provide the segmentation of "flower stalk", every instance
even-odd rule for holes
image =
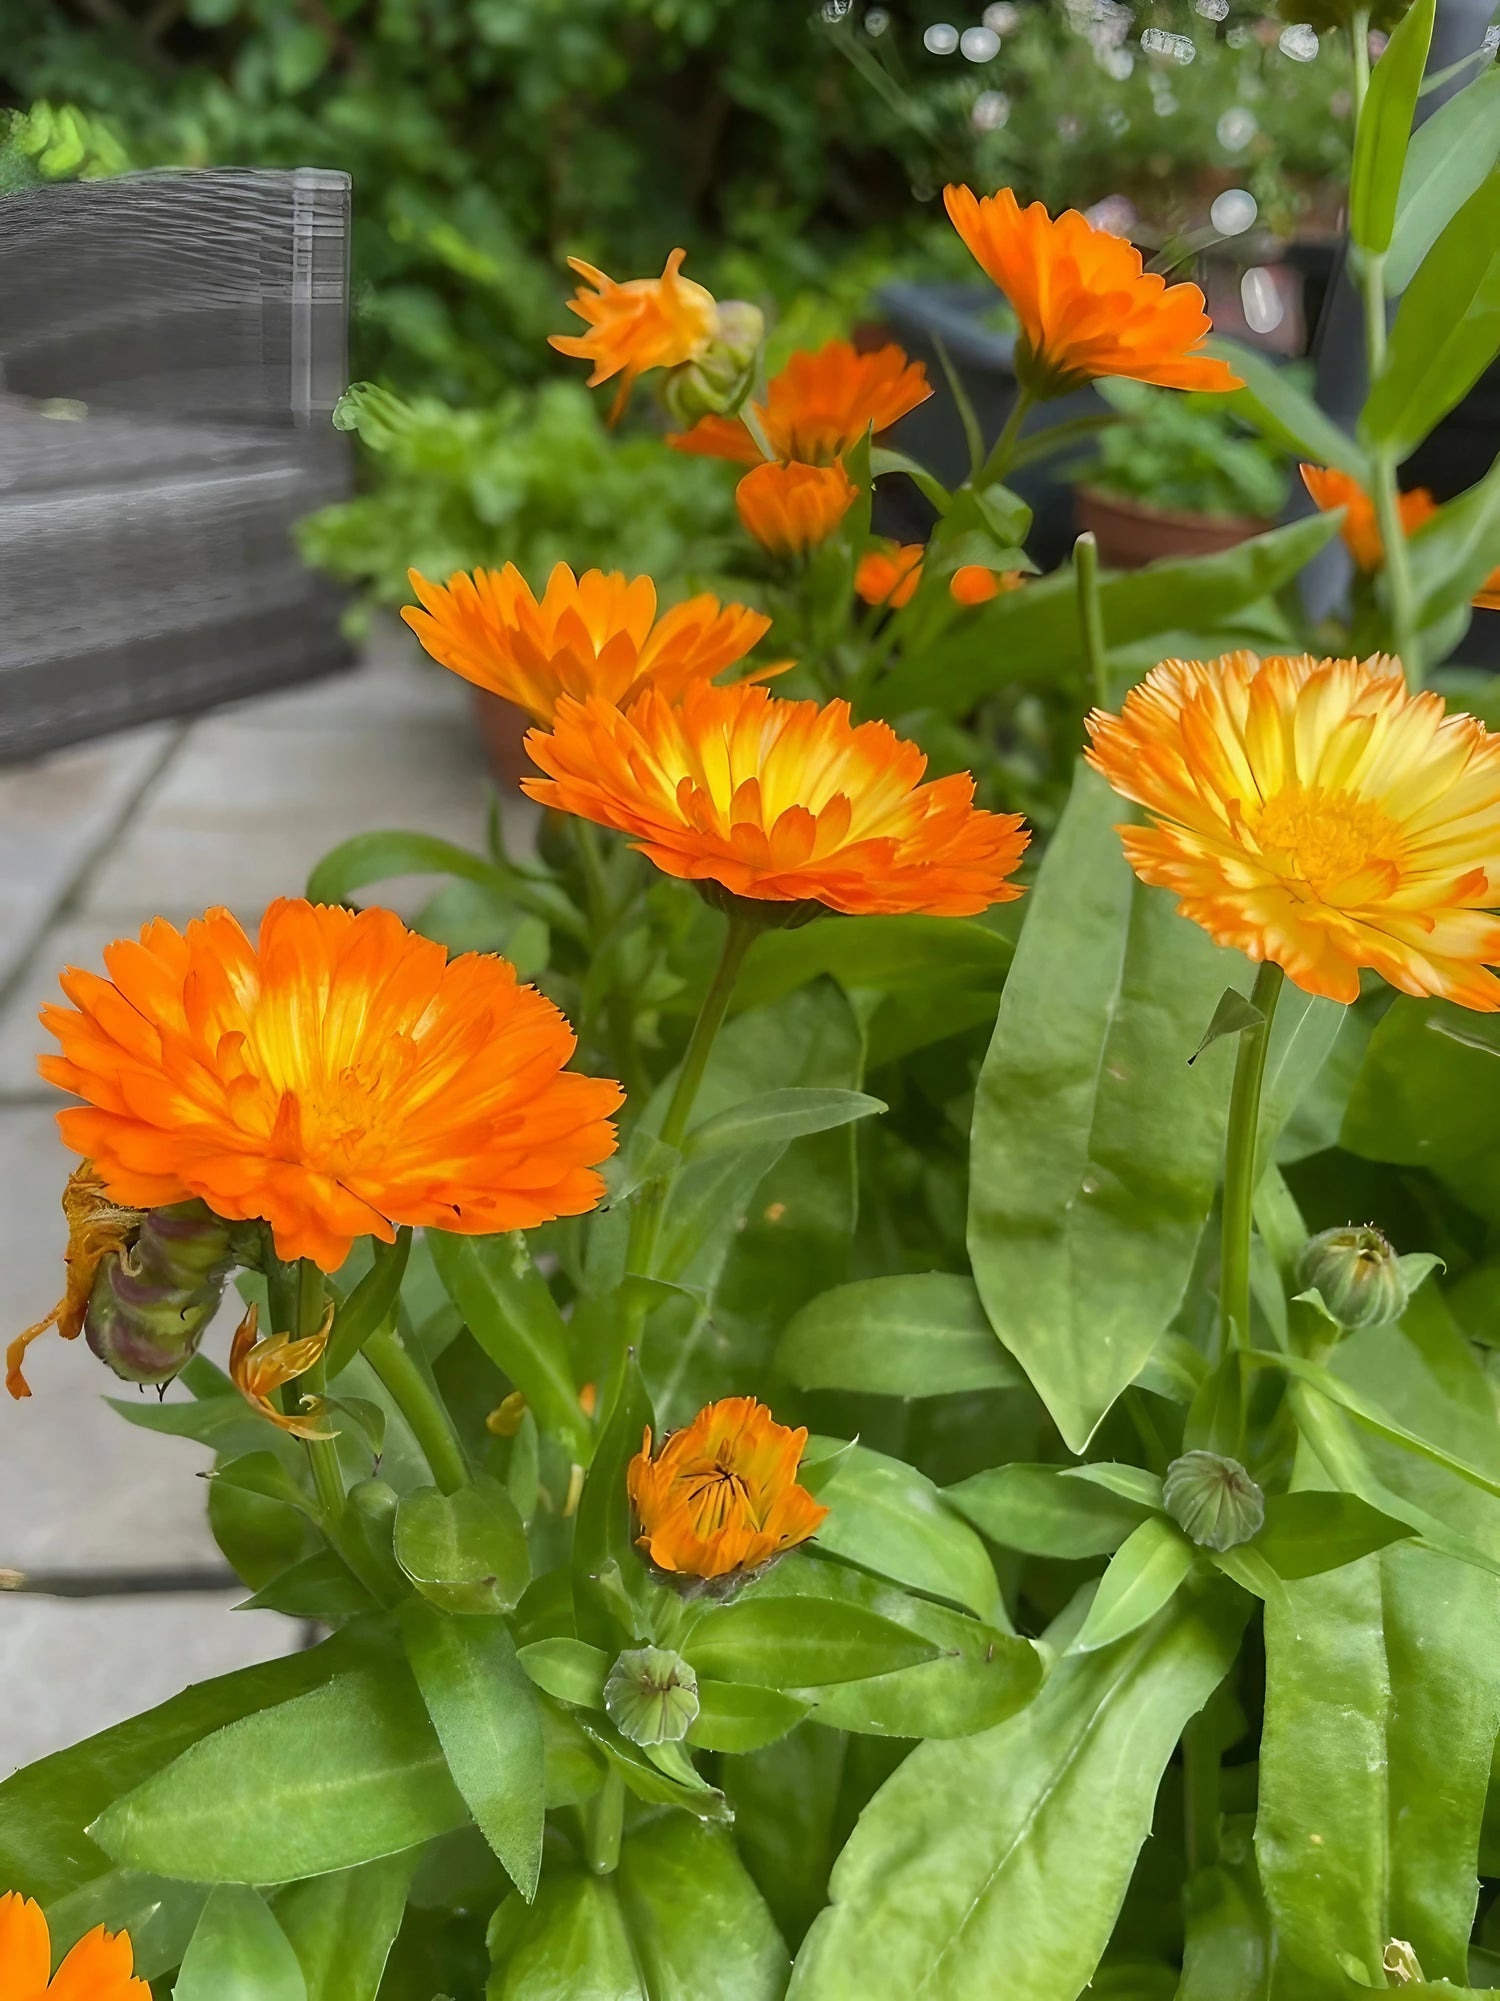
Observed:
[[[1074,567],[1083,649],[1095,703],[1102,709],[1108,707],[1109,693],[1106,638],[1099,592],[1097,539],[1091,531],[1078,536],[1074,549]]]
[[[1221,1350],[1224,1355],[1250,1347],[1250,1264],[1253,1198],[1256,1181],[1259,1110],[1272,1022],[1285,975],[1282,968],[1269,960],[1259,966],[1250,998],[1261,1019],[1240,1033],[1228,1118],[1222,1212],[1220,1295]]]
[[[371,1333],[362,1351],[412,1430],[437,1486],[448,1495],[468,1485],[471,1475],[464,1447],[444,1402],[390,1319]]]

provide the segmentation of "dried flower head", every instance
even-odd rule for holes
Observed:
[[[23,1374],[24,1354],[29,1346],[54,1326],[64,1340],[73,1340],[82,1331],[96,1277],[103,1262],[126,1251],[143,1221],[141,1211],[113,1202],[93,1162],[86,1159],[69,1175],[61,1201],[68,1226],[68,1243],[64,1253],[65,1287],[63,1296],[46,1316],[19,1334],[7,1347],[7,1388],[12,1398],[26,1398],[32,1394]]]
[[[326,1408],[322,1397],[304,1396],[297,1413],[286,1413],[272,1400],[275,1392],[312,1369],[325,1353],[334,1320],[335,1305],[330,1300],[319,1328],[310,1336],[296,1338],[284,1333],[258,1336],[258,1306],[251,1302],[232,1340],[229,1371],[232,1381],[249,1404],[276,1426],[294,1436],[311,1441],[331,1439],[336,1434],[326,1427]]]

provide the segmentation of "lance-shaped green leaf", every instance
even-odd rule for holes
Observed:
[[[1227,407],[1292,456],[1345,471],[1366,487],[1372,479],[1368,457],[1354,439],[1340,427],[1290,379],[1287,371],[1275,365],[1263,354],[1227,338],[1214,337],[1204,350],[1226,361],[1246,385],[1224,398]]]
[[[642,1449],[643,1434],[656,1422],[637,1362],[630,1358],[619,1398],[602,1433],[582,1491],[575,1520],[572,1553],[572,1585],[579,1635],[614,1658],[621,1641],[645,1637],[646,1626],[633,1619],[622,1629],[620,1595],[610,1590],[608,1578],[619,1579],[626,1607],[634,1601],[632,1587],[646,1584],[641,1558],[635,1546],[627,1474],[630,1462]]]
[[[1081,1452],[1101,1419],[1138,1373],[1181,1303],[1218,1177],[1232,1055],[1223,1041],[1188,1065],[1234,965],[1197,927],[1178,917],[1167,894],[1139,885],[1124,858],[1115,826],[1127,810],[1097,775],[1080,768],[1066,811],[1043,864],[976,1092],[972,1134],[968,1243],[976,1282],[992,1324],[1047,1406],[1071,1450]]]
[[[1151,1623],[1109,1649],[1063,1659],[1033,1703],[1009,1721],[979,1736],[918,1746],[868,1805],[833,1871],[830,1907],[817,1918],[798,1956],[788,2001],[966,2001],[994,1990],[999,1968],[1007,2001],[1053,2001],[1082,1992],[1109,1940],[1152,1816],[1161,1775],[1188,1719],[1200,1709],[1233,1662],[1249,1601],[1224,1585],[1170,1605]]]
[[[1435,111],[1413,132],[1402,175],[1396,219],[1383,273],[1387,292],[1394,297],[1406,289],[1421,263],[1455,213],[1500,162],[1500,70],[1487,69]]]
[[[1358,123],[1350,188],[1350,235],[1354,244],[1367,253],[1384,253],[1390,245],[1417,98],[1433,32],[1436,0],[1416,0],[1392,33],[1387,46],[1373,72]]]
[[[518,1512],[506,1489],[483,1475],[449,1496],[435,1487],[420,1488],[402,1497],[396,1514],[393,1549],[402,1570],[425,1598],[452,1614],[485,1614],[509,1611],[518,1603],[530,1580],[530,1561],[525,1530]]]
[[[811,1712],[810,1701],[781,1691],[741,1684],[699,1680],[699,1713],[688,1732],[687,1742],[694,1747],[740,1754],[753,1752],[784,1737]]]
[[[453,1618],[419,1599],[409,1599],[400,1609],[400,1626],[406,1654],[454,1780],[480,1830],[525,1899],[533,1898],[540,1871],[545,1807],[544,1747],[540,1713],[530,1680],[517,1659],[514,1643],[503,1619]]]
[[[1311,1489],[1267,1497],[1264,1525],[1252,1545],[1284,1582],[1306,1578],[1340,1568],[1413,1533],[1409,1525],[1386,1514],[1353,1494]]]
[[[945,1504],[939,1489],[921,1473],[900,1460],[856,1445],[827,1484],[819,1487],[819,1498],[831,1511],[818,1530],[818,1547],[827,1553],[934,1597],[948,1599],[988,1621],[1003,1615],[995,1572],[979,1536]]]
[[[931,995],[935,986],[999,993],[1013,953],[1012,939],[986,922],[916,915],[868,917],[831,916],[795,929],[762,932],[752,947],[736,985],[732,1006],[736,1013],[768,1003],[825,973],[834,976],[846,989],[870,989],[889,994]]]
[[[277,1898],[276,1919],[289,1939],[302,1970],[309,2001],[376,2001],[386,1962],[402,1920],[416,1856],[411,1853],[384,1858],[356,1868],[312,1878],[286,1888]]]
[[[1141,1498],[1124,1496],[1096,1484],[1068,1477],[1069,1469],[1050,1465],[1013,1462],[975,1475],[944,1490],[944,1499],[997,1543],[1026,1554],[1077,1559],[1115,1552],[1145,1519],[1154,1503]]]
[[[1112,1559],[1102,1578],[1074,1647],[1081,1653],[1113,1645],[1155,1617],[1193,1570],[1195,1559],[1194,1546],[1172,1523],[1153,1516],[1136,1528]]]
[[[241,1885],[225,1885],[215,1890],[206,1903],[174,1984],[174,2001],[308,2001],[306,1986],[295,1951],[266,1904],[254,1889]]]
[[[524,1394],[543,1431],[559,1439],[576,1462],[586,1464],[592,1448],[591,1430],[580,1406],[569,1356],[566,1325],[545,1281],[536,1270],[521,1234],[477,1238],[430,1230],[427,1238],[440,1278],[482,1349]]]
[[[481,856],[435,836],[399,830],[378,830],[356,835],[325,854],[309,874],[307,895],[313,902],[345,901],[356,890],[400,875],[449,875],[472,883],[588,943],[588,928],[581,914],[555,883]]]
[[[604,1687],[613,1659],[605,1650],[566,1636],[536,1641],[519,1649],[521,1665],[534,1683],[556,1699],[574,1706],[602,1710],[604,1706]]]
[[[1500,550],[1500,466],[1498,462],[1483,479],[1439,509],[1410,539],[1410,556],[1420,627],[1433,628],[1457,610],[1466,611],[1496,565]],[[1500,70],[1494,80],[1500,84]]]
[[[769,1597],[758,1593],[703,1614],[682,1646],[699,1676],[781,1689],[812,1688],[891,1672],[936,1658],[940,1648],[892,1621],[857,1605],[826,1601]]]
[[[684,1156],[690,1160],[718,1151],[787,1145],[798,1138],[844,1126],[889,1109],[883,1101],[860,1091],[789,1087],[756,1095],[702,1121],[689,1133],[683,1145]]]
[[[853,1390],[912,1398],[923,1398],[974,1390],[1024,1387],[1024,1374],[998,1343],[971,1279],[953,1274],[933,1272],[859,1280],[818,1295],[789,1320],[777,1349],[777,1368],[800,1387]]]

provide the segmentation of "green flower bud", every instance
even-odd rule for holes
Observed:
[[[1323,1231],[1308,1241],[1298,1260],[1297,1281],[1301,1294],[1314,1293],[1330,1318],[1347,1330],[1357,1330],[1398,1320],[1408,1304],[1413,1278],[1387,1239],[1374,1227],[1350,1225]],[[1428,1261],[1421,1275],[1432,1268]]]
[[[1261,1488],[1236,1459],[1197,1449],[1183,1454],[1169,1465],[1163,1484],[1163,1499],[1167,1512],[1196,1544],[1221,1552],[1253,1538],[1264,1521],[1264,1497]]]
[[[83,1326],[89,1348],[123,1380],[163,1385],[173,1379],[193,1356],[219,1307],[230,1272],[242,1258],[244,1232],[212,1214],[202,1202],[195,1200],[146,1212],[133,1244],[104,1258],[95,1274]]]
[[[606,1711],[623,1735],[641,1746],[682,1740],[699,1712],[698,1684],[694,1669],[675,1652],[653,1646],[620,1654],[604,1686]]]
[[[758,307],[742,300],[719,303],[715,336],[704,354],[669,371],[660,382],[659,395],[671,420],[685,428],[704,415],[732,415],[739,410],[753,384],[756,362],[765,332],[764,316]]]

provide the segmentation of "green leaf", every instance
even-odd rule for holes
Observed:
[[[108,1869],[45,1907],[53,1959],[60,1960],[85,1934],[101,1926],[111,1932],[127,1932],[131,1939],[135,1976],[148,1981],[179,1965],[210,1892],[206,1886],[181,1883],[136,1871]],[[80,1839],[79,1847],[91,1846]]]
[[[932,1271],[856,1281],[820,1294],[791,1318],[784,1331],[776,1355],[777,1368],[800,1388],[840,1389],[922,1399],[972,1390],[1024,1387],[1026,1378],[1001,1346],[989,1324],[973,1282],[965,1277]]]
[[[1193,1544],[1171,1523],[1153,1516],[1139,1525],[1113,1557],[1100,1583],[1074,1647],[1084,1653],[1108,1646],[1128,1636],[1157,1615],[1191,1573],[1197,1558]]]
[[[478,1238],[428,1230],[427,1240],[442,1283],[483,1350],[525,1396],[543,1431],[557,1438],[577,1463],[588,1464],[593,1436],[580,1405],[569,1356],[566,1325],[546,1283],[533,1264],[523,1236],[517,1234]]]
[[[1500,1025],[1449,1002],[1398,996],[1376,1027],[1351,1092],[1340,1138],[1341,1145],[1364,1158],[1430,1169],[1466,1206],[1500,1221],[1500,1162],[1495,1155],[1494,1134],[1500,1127]]]
[[[370,1593],[333,1551],[325,1548],[283,1569],[235,1609],[240,1610],[274,1610],[291,1617],[316,1620],[331,1625],[376,1607]]]
[[[1268,1496],[1265,1505],[1265,1523],[1251,1544],[1285,1582],[1306,1578],[1339,1568],[1411,1534],[1410,1526],[1385,1514],[1354,1494],[1308,1490]]]
[[[1001,1601],[993,1567],[978,1535],[951,1511],[932,1482],[905,1462],[856,1445],[818,1496],[831,1512],[818,1531],[819,1550],[929,1595],[949,1600],[990,1621],[1000,1615]]]
[[[1188,1719],[1201,1708],[1233,1662],[1249,1602],[1223,1586],[1169,1606],[1155,1621],[1109,1649],[1062,1659],[1037,1699],[1008,1722],[973,1738],[918,1746],[865,1809],[832,1874],[832,1905],[817,1918],[796,1960],[789,2001],[962,2001],[994,1992],[1000,1969],[1006,2001],[1054,2001],[1081,1993],[1111,1934],[1152,1818],[1160,1777]]]
[[[1400,461],[1409,456],[1442,418],[1459,404],[1500,349],[1500,171],[1494,171],[1459,210],[1416,273],[1401,302],[1392,327],[1385,365],[1369,394],[1361,418],[1361,437]]]
[[[224,1885],[214,1891],[207,1901],[184,1958],[173,1989],[174,2001],[309,2001],[303,1975],[290,1942],[256,1890],[242,1885]]]
[[[1433,30],[1436,0],[1416,0],[1393,31],[1385,51],[1374,68],[1358,123],[1350,188],[1349,234],[1353,243],[1366,253],[1384,254],[1391,242],[1413,117]]]
[[[893,715],[922,708],[943,716],[963,716],[987,693],[1016,681],[1049,685],[1081,674],[1084,666],[1073,575],[1068,566],[989,603],[954,632],[900,664],[877,687],[881,712]],[[1212,631],[1237,611],[1275,591],[1298,573],[1337,531],[1337,518],[1319,514],[1256,537],[1221,555],[1151,563],[1143,569],[1103,576],[1100,583],[1101,606],[1111,647],[1121,647],[1173,630]]]
[[[826,973],[847,989],[930,996],[936,985],[999,994],[1013,954],[1012,940],[983,921],[916,915],[867,917],[832,915],[796,929],[763,932],[753,945],[738,980],[732,1005],[736,1013],[766,1004]]]
[[[277,1455],[269,1450],[250,1453],[219,1465],[210,1476],[215,1483],[285,1505],[315,1519],[316,1505],[310,1493],[289,1471]]]
[[[556,1699],[574,1706],[602,1710],[604,1705],[604,1685],[611,1666],[611,1656],[603,1650],[576,1639],[559,1637],[537,1641],[519,1649],[520,1664],[534,1683]]]
[[[637,1363],[630,1359],[621,1393],[603,1431],[579,1500],[574,1529],[572,1556],[573,1596],[580,1636],[603,1649],[612,1662],[621,1638],[644,1638],[643,1630],[623,1634],[611,1600],[601,1591],[598,1580],[612,1569],[630,1594],[631,1586],[647,1582],[635,1544],[626,1474],[631,1460],[641,1451],[644,1431],[655,1426],[654,1413]]]
[[[333,903],[347,901],[354,891],[401,875],[451,875],[493,891],[586,943],[587,927],[577,910],[556,885],[506,868],[438,837],[400,830],[381,830],[357,835],[335,847],[316,864],[308,877],[307,896],[312,902]]]
[[[1485,584],[1500,554],[1500,466],[1498,462],[1483,479],[1439,509],[1410,539],[1410,559],[1421,629],[1434,628],[1458,610],[1466,615],[1472,599]]]
[[[883,1101],[858,1091],[812,1088],[785,1088],[754,1096],[702,1121],[685,1138],[682,1154],[689,1161],[718,1151],[787,1145],[797,1138],[834,1129],[888,1110]]]
[[[325,1355],[325,1373],[331,1382],[354,1357],[372,1333],[390,1317],[396,1308],[411,1249],[412,1233],[409,1227],[399,1230],[394,1244],[375,1244],[373,1262],[369,1270],[338,1308]]]
[[[1068,1477],[1069,1468],[1014,1462],[979,1473],[944,1490],[944,1499],[998,1544],[1032,1555],[1076,1559],[1114,1552],[1138,1528],[1148,1513],[1144,1503]]]
[[[1386,291],[1393,296],[1403,292],[1448,222],[1500,161],[1500,72],[1491,67],[1442,105],[1412,133],[1401,181],[1397,213],[1384,271]]]
[[[277,1898],[276,1917],[296,1953],[306,1985],[307,2001],[376,2001],[386,1962],[401,1922],[416,1856],[408,1853],[384,1858],[353,1869],[329,1873],[288,1887]]]
[[[693,1747],[739,1754],[755,1751],[785,1736],[810,1713],[810,1702],[781,1691],[720,1681],[700,1680],[698,1686],[699,1712],[686,1737]]]
[[[1072,1451],[1081,1452],[1103,1416],[1138,1373],[1180,1305],[1218,1179],[1231,1065],[1228,1048],[1210,1050],[1190,1069],[1188,1061],[1234,964],[1198,928],[1175,914],[1169,896],[1138,883],[1123,856],[1115,824],[1127,810],[1098,776],[1081,767],[1066,811],[1044,860],[976,1092],[970,1174],[969,1247],[976,1283],[996,1332],[1027,1373]]]
[[[397,1563],[423,1596],[446,1611],[465,1615],[507,1612],[518,1603],[530,1579],[530,1561],[524,1525],[507,1491],[496,1480],[482,1476],[450,1496],[433,1487],[420,1488],[402,1497],[396,1516],[393,1547]]]
[[[1242,379],[1246,387],[1226,395],[1224,405],[1293,457],[1346,471],[1367,489],[1373,480],[1369,460],[1359,445],[1297,386],[1286,370],[1276,365],[1262,353],[1218,335],[1205,344],[1205,351],[1227,362]]]
[[[724,1821],[733,1817],[722,1792],[700,1776],[681,1744],[668,1742],[645,1749],[629,1741],[607,1717],[578,1712],[574,1720],[586,1738],[600,1751],[635,1796],[648,1804],[675,1807],[706,1821]]]
[[[1237,1828],[1226,1841],[1222,1862],[1199,1870],[1187,1887],[1182,1977],[1176,2001],[1269,2001],[1272,1952],[1269,1923],[1252,1856],[1240,1851],[1247,1846]]]
[[[1375,1399],[1320,1364],[1290,1354],[1255,1357],[1265,1365],[1279,1368],[1350,1414],[1384,1440],[1403,1447],[1492,1496],[1500,1497],[1500,1472],[1490,1471],[1404,1424]]]
[[[935,1658],[939,1648],[889,1620],[855,1605],[815,1600],[780,1599],[757,1594],[705,1613],[683,1643],[683,1650],[699,1676],[779,1689],[803,1689],[893,1672]]]
[[[455,1619],[414,1598],[400,1607],[399,1620],[407,1656],[452,1775],[481,1832],[525,1899],[533,1899],[540,1872],[545,1803],[543,1736],[537,1701],[503,1619]]]
[[[1163,1482],[1158,1476],[1143,1468],[1128,1464],[1109,1462],[1090,1462],[1062,1469],[1062,1477],[1071,1480],[1080,1480],[1100,1487],[1141,1508],[1158,1512],[1163,1507]]]
[[[1235,988],[1229,986],[1221,996],[1203,1036],[1189,1061],[1193,1063],[1208,1048],[1222,1037],[1238,1034],[1261,1025],[1265,1019],[1260,1009]]]
[[[408,1848],[466,1823],[469,1817],[404,1663],[342,1673],[324,1685],[216,1730],[106,1809],[88,1830],[91,1838],[115,1861],[188,1881],[273,1884],[357,1865]]]

